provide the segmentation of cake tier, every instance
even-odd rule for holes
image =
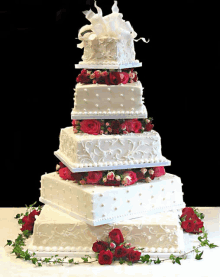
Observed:
[[[167,173],[159,178],[156,178],[149,183],[143,182],[138,182],[130,186],[110,187],[109,186],[79,185],[71,180],[67,181],[62,179],[57,172],[42,175],[41,180],[41,194],[40,201],[55,207],[68,214],[89,224],[94,226],[135,218],[166,211],[174,209],[179,209],[185,207],[183,200],[182,185],[179,177]]]
[[[141,118],[147,118],[147,113],[146,108],[143,103],[143,89],[140,80],[136,82],[119,85],[93,84],[87,85],[77,84],[76,87],[74,96],[75,104],[71,114],[71,119],[80,119],[83,115],[83,118],[99,118],[97,117],[106,118],[126,118],[132,118],[136,117]]]
[[[64,213],[47,205],[45,205],[42,210],[40,216],[38,216],[35,222],[33,236],[33,243],[30,250],[35,251],[41,251],[54,252],[58,251],[63,252],[93,252],[92,249],[93,243],[97,240],[106,240],[110,231],[114,228],[120,229],[126,242],[131,243],[131,246],[144,248],[144,252],[180,252],[183,248],[183,233],[180,227],[177,212],[167,212],[144,217],[139,219],[126,220],[116,223],[97,226],[91,226],[79,220],[75,219]]]
[[[161,139],[159,135],[156,131],[152,130],[148,132],[140,133],[131,133],[119,135],[90,135],[86,133],[79,133],[75,134],[72,127],[66,127],[68,128],[61,129],[59,150],[53,153],[73,172],[81,171],[91,171],[115,169],[122,169],[170,165],[170,161],[163,157],[161,151]]]
[[[108,36],[99,38],[97,37],[92,40],[85,36],[81,36],[80,38],[83,42],[84,49],[84,53],[82,57],[82,61],[75,65],[76,68],[93,68],[98,69],[102,68],[109,69],[117,69],[124,68],[139,67],[143,65],[137,60],[135,58],[134,41],[132,36],[119,38],[109,37]]]

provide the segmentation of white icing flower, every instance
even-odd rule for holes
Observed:
[[[56,166],[56,167],[57,172],[60,168],[60,165],[58,163]]]
[[[105,177],[103,177],[103,182],[107,182],[107,178]]]
[[[151,178],[149,177],[148,177],[144,180],[148,183],[151,182]]]

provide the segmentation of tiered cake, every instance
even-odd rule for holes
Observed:
[[[98,13],[94,14],[91,10],[84,13],[91,24],[83,27],[79,30],[79,38],[82,42],[77,46],[84,49],[82,60],[76,67],[83,69],[77,78],[74,99],[75,104],[71,114],[72,126],[61,130],[59,149],[54,153],[60,162],[55,172],[43,175],[41,179],[41,192],[40,201],[45,204],[40,215],[35,221],[33,241],[29,249],[37,253],[56,252],[63,252],[71,254],[91,253],[93,243],[97,240],[106,238],[109,231],[116,227],[121,230],[126,240],[132,244],[144,248],[144,252],[159,253],[171,253],[183,251],[183,234],[178,221],[178,212],[186,205],[183,201],[182,184],[179,177],[165,172],[164,167],[170,165],[170,161],[162,156],[160,135],[153,129],[152,119],[147,117],[147,111],[143,101],[143,88],[141,82],[137,80],[137,72],[132,68],[141,67],[141,63],[135,59],[134,43],[136,34],[128,21],[123,20],[115,1],[111,14],[103,17],[101,9],[95,4]]]

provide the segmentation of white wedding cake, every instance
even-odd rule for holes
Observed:
[[[45,204],[40,215],[36,219],[34,227],[33,238],[29,250],[38,253],[60,253],[80,255],[84,252],[92,254],[92,246],[95,241],[105,239],[109,231],[115,228],[120,229],[126,241],[136,246],[142,247],[145,253],[174,253],[184,251],[183,233],[180,227],[178,215],[184,206],[181,178],[165,172],[164,166],[169,166],[171,162],[162,155],[161,140],[159,133],[153,130],[152,118],[148,118],[147,112],[143,99],[143,88],[134,68],[141,67],[141,63],[135,58],[134,42],[137,35],[128,21],[124,21],[115,1],[112,9],[112,13],[106,16],[102,16],[102,10],[94,3],[98,13],[90,11],[83,12],[91,24],[80,28],[78,37],[82,42],[77,46],[84,49],[82,60],[76,67],[83,69],[76,79],[77,84],[74,90],[74,107],[71,113],[72,126],[61,129],[59,149],[53,154],[60,160],[54,172],[41,176],[40,201]]]

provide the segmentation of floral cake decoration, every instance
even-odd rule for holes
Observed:
[[[90,84],[100,84],[115,85],[138,82],[137,81],[138,79],[137,75],[137,71],[134,71],[134,69],[123,69],[123,71],[111,70],[106,69],[104,70],[92,70],[82,69],[80,74],[77,76],[76,81],[78,83],[85,84],[83,85]]]
[[[56,171],[63,180],[71,180],[76,182],[80,185],[91,184],[95,185],[114,186],[128,186],[133,184],[139,181],[144,181],[147,183],[151,182],[155,177],[159,177],[165,174],[165,170],[163,166],[154,167],[129,170],[122,170],[100,171],[94,171],[86,172],[72,173],[62,162],[58,162],[60,163],[56,167]]]
[[[108,120],[104,119],[100,120],[94,119],[77,120],[73,119],[72,121],[73,131],[75,133],[86,133],[94,135],[107,134],[105,135],[112,134],[118,134],[139,133],[148,132],[152,130],[154,126],[154,124],[152,124],[153,119],[151,116],[150,118],[144,119],[119,119],[117,120],[113,119]]]
[[[20,228],[21,232],[15,240],[16,241],[8,240],[5,246],[9,246],[13,248],[11,254],[15,254],[17,258],[23,259],[31,262],[40,268],[44,264],[60,264],[62,265],[66,263],[70,265],[98,262],[101,265],[110,265],[116,261],[120,264],[126,263],[130,265],[137,263],[152,264],[150,263],[159,264],[165,261],[172,261],[173,264],[177,263],[181,266],[181,260],[186,259],[188,254],[192,252],[196,252],[195,259],[200,261],[202,258],[203,252],[198,249],[207,245],[210,249],[218,246],[208,240],[208,234],[204,227],[204,222],[201,220],[204,219],[204,214],[199,212],[197,208],[189,207],[182,209],[182,214],[180,217],[180,224],[184,231],[185,232],[195,234],[200,234],[198,237],[200,244],[196,247],[186,253],[176,256],[172,253],[168,258],[162,259],[159,258],[153,259],[147,254],[141,253],[144,249],[133,246],[125,241],[122,231],[119,229],[115,228],[110,231],[106,241],[102,240],[98,240],[94,242],[91,248],[91,251],[95,252],[95,260],[89,255],[81,256],[82,262],[74,262],[74,259],[67,256],[61,258],[58,254],[50,257],[43,258],[37,257],[35,252],[31,253],[28,250],[24,251],[25,241],[27,239],[33,234],[34,222],[36,220],[36,216],[39,216],[42,209],[41,205],[35,209],[36,202],[29,206],[26,205],[27,209],[26,213],[17,214],[15,218],[22,227]]]

